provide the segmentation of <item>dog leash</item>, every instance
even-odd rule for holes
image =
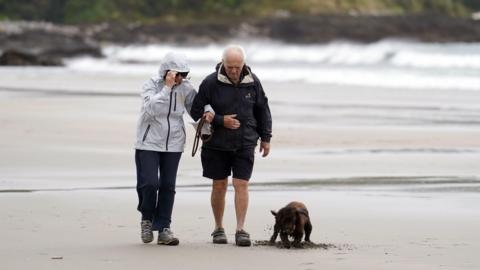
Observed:
[[[203,138],[201,132],[202,129],[205,123],[207,122],[205,117],[202,117],[197,127],[192,150],[192,157],[194,157],[198,149],[200,140],[201,138],[203,142],[206,142],[210,140],[211,139],[211,135],[207,137]]]

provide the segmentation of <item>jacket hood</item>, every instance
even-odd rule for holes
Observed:
[[[190,70],[189,66],[188,65],[187,60],[185,55],[180,53],[171,52],[166,54],[164,58],[162,59],[159,70],[159,74],[160,78],[164,78],[163,77],[168,70],[171,70],[179,72],[189,72]]]
[[[254,80],[250,67],[245,64],[243,67],[241,76],[240,77],[240,83],[238,84],[250,84],[254,82]],[[228,84],[232,84],[232,83],[229,78],[228,78],[224,69],[222,61],[216,65],[217,77],[217,79],[221,82]]]

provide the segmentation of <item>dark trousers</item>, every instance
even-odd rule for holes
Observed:
[[[161,231],[165,228],[170,228],[172,211],[174,202],[177,171],[182,152],[160,152],[144,150],[136,150],[135,156],[137,175],[137,185],[136,187],[139,201],[137,209],[141,212],[143,220],[147,219],[153,221],[153,230],[157,230]]]

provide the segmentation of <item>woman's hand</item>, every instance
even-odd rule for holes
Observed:
[[[210,112],[210,111],[206,111],[208,112],[205,112],[203,116],[208,123],[211,123],[212,122],[214,117],[213,113]]]
[[[177,72],[175,71],[169,70],[171,71],[168,71],[165,78],[165,82],[166,86],[170,88],[171,89],[175,84],[175,79]]]

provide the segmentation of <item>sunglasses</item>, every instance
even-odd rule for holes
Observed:
[[[189,72],[179,72],[178,71],[177,76],[181,76],[182,78],[186,78],[187,77]]]

